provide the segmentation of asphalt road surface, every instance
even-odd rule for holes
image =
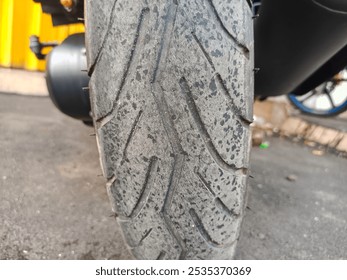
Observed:
[[[0,94],[0,259],[131,259],[115,220],[111,217],[111,213],[99,165],[95,141],[92,128],[85,126],[80,122],[66,117],[56,110],[48,98]],[[270,149],[254,149],[252,155],[252,177],[250,181],[248,206],[236,257],[240,259],[347,259],[347,160],[331,154],[326,154],[320,157],[312,155],[310,148],[278,138],[270,138]]]

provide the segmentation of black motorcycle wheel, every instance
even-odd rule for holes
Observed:
[[[154,0],[100,1],[86,0],[86,42],[89,67],[91,104],[102,166],[112,207],[122,228],[126,242],[136,258],[143,259],[230,259],[234,254],[244,212],[248,173],[251,132],[249,125],[252,120],[253,86],[253,28],[251,8],[247,1],[199,0]]]

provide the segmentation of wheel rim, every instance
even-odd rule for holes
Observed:
[[[305,113],[316,115],[326,115],[326,116],[338,114],[347,109],[347,69],[344,69],[330,80],[322,84],[316,88],[309,92],[301,96],[297,96],[293,94],[289,94],[288,96],[292,103],[300,110]]]

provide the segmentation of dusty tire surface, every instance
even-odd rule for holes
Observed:
[[[92,109],[101,163],[107,182],[107,189],[113,210],[122,228],[125,240],[134,256],[140,259],[229,259],[233,256],[243,217],[249,164],[250,140],[251,136],[249,125],[252,120],[253,86],[253,29],[251,10],[246,0],[104,0],[100,1],[86,0],[86,39]]]

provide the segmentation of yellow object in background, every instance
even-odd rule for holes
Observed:
[[[85,31],[83,24],[76,24],[54,27],[53,28],[50,15],[43,14],[41,10],[41,5],[32,1],[34,0],[0,0],[0,66],[5,67],[21,68],[29,70],[45,70],[45,61],[41,61],[37,60],[34,54],[29,50],[29,38],[31,35],[35,35],[39,37],[41,42],[54,41],[61,43],[68,35]]]

